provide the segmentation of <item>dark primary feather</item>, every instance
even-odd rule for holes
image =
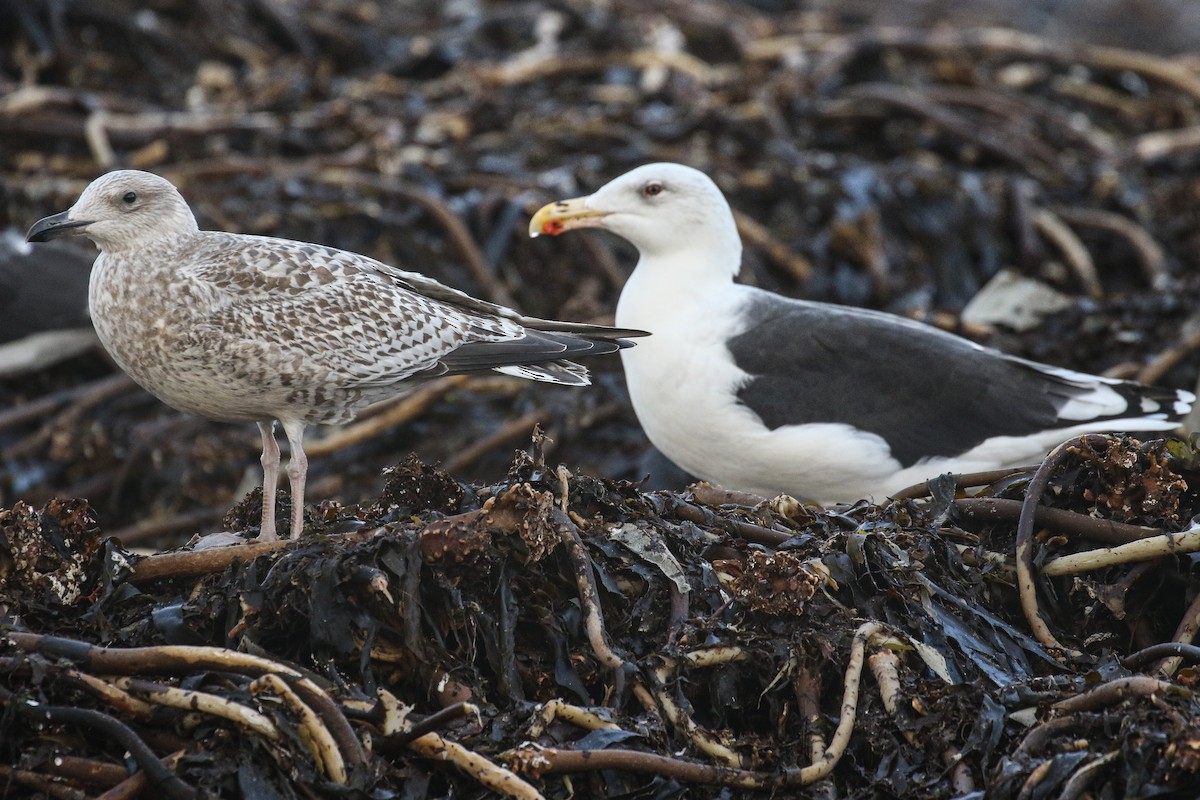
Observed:
[[[568,333],[596,339],[619,341],[621,349],[634,346],[633,342],[623,341],[653,335],[649,332],[635,329],[611,327],[586,323],[567,322],[556,320],[548,320],[532,317],[518,316],[514,319],[525,327],[545,332]]]
[[[586,383],[586,369],[566,359],[577,357],[607,354],[634,345],[624,337],[646,335],[642,332],[571,323],[568,327],[577,332],[561,333],[556,330],[539,330],[527,327],[523,338],[498,341],[480,341],[464,344],[439,359],[439,369],[435,368],[436,374],[451,374],[478,371],[513,366],[526,367],[530,378],[548,380],[563,379],[571,383]]]
[[[585,385],[589,382],[586,368],[566,359],[570,357],[601,355],[634,346],[632,339],[649,335],[646,331],[527,317],[501,306],[477,299],[418,274],[399,271],[381,264],[381,271],[397,282],[438,301],[469,313],[497,316],[515,321],[525,328],[525,336],[519,339],[500,341],[481,341],[464,344],[439,359],[437,366],[424,371],[425,376],[470,372],[507,367],[522,367],[524,377],[572,385]]]
[[[769,429],[804,423],[844,423],[884,438],[898,462],[907,467],[926,457],[958,456],[994,436],[1021,436],[1080,424],[1084,420],[1060,420],[1058,412],[1068,401],[1091,391],[1024,360],[977,348],[958,337],[924,326],[857,309],[832,308],[760,293],[744,312],[752,319],[748,328],[727,344],[738,367],[754,377],[738,392],[739,400],[758,415]],[[1139,416],[1142,396],[1159,401],[1170,414],[1176,393],[1128,383],[1111,385],[1127,402],[1130,408],[1108,418]]]

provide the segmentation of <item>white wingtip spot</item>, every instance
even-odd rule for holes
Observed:
[[[1125,399],[1109,385],[1098,384],[1089,392],[1072,398],[1059,409],[1058,416],[1060,420],[1087,421],[1107,416],[1116,416],[1126,412],[1129,405]]]
[[[548,365],[541,367],[534,365],[508,365],[499,367],[493,367],[494,371],[502,374],[534,381],[574,386],[586,386],[591,385],[590,378],[585,368],[574,365],[576,369],[565,368]]]
[[[1194,394],[1185,390],[1177,390],[1177,398],[1173,405],[1174,413],[1181,417],[1189,413],[1196,398]]]
[[[1142,413],[1146,413],[1148,414],[1160,410],[1160,404],[1149,397],[1142,397],[1140,405]]]

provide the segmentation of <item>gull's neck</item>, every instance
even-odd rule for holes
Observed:
[[[617,326],[638,328],[652,331],[667,316],[711,306],[715,298],[729,297],[734,291],[734,278],[740,269],[741,245],[734,230],[734,239],[723,244],[707,241],[688,248],[667,253],[644,252],[623,290],[617,307],[616,322]]]

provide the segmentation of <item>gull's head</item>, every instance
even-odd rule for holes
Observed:
[[[142,245],[156,240],[169,239],[195,232],[198,228],[193,214],[176,188],[166,179],[148,172],[128,170],[107,173],[93,181],[69,210],[42,219],[35,223],[27,234],[27,242],[42,242],[64,235],[87,235],[103,250],[109,250]]]
[[[575,228],[594,227],[611,231],[632,243],[644,257],[707,253],[710,258],[718,255],[731,264],[730,274],[736,274],[740,261],[741,245],[732,212],[721,191],[707,175],[687,166],[671,163],[656,163],[639,167],[611,181],[589,196],[551,203],[539,210],[531,219],[530,236],[556,235]]]

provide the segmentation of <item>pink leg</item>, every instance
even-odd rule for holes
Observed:
[[[308,461],[303,449],[302,442],[306,424],[300,421],[281,421],[290,444],[291,452],[287,469],[291,486],[292,515],[291,522],[291,539],[298,539],[303,530],[304,508],[304,496]]]
[[[276,541],[275,502],[280,460],[280,451],[274,435],[275,421],[257,423],[262,437],[263,447],[261,462],[264,471],[263,490],[263,505],[259,541]]]

